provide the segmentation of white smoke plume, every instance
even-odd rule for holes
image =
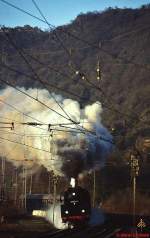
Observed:
[[[0,156],[5,156],[8,160],[13,162],[17,166],[22,165],[33,168],[35,164],[42,165],[49,170],[53,170],[56,175],[66,175],[69,177],[75,177],[80,173],[93,168],[98,164],[103,164],[113,145],[108,140],[112,140],[111,136],[105,127],[101,123],[102,108],[101,103],[97,102],[87,106],[84,108],[80,108],[80,104],[78,102],[71,99],[64,99],[61,95],[50,94],[47,90],[41,89],[30,89],[26,90],[22,87],[21,90],[35,98],[39,97],[37,101],[30,98],[10,87],[0,91],[0,120],[1,124],[0,133]],[[73,121],[82,123],[79,125],[66,125],[67,127],[71,127],[73,129],[57,126],[52,126],[49,128],[54,129],[53,132],[48,131],[48,124],[52,125],[55,123],[60,124],[72,122],[62,117],[39,103],[38,100],[66,117],[66,115],[55,101],[56,100]],[[32,122],[40,122],[47,125],[35,126],[23,125],[23,123]],[[8,127],[12,124],[5,124],[14,122],[14,130],[10,130],[9,128],[1,128],[4,127]],[[75,133],[83,131],[83,126],[86,130],[86,133]],[[66,130],[74,130],[75,132],[66,133]],[[98,138],[103,136],[107,140],[105,141]],[[94,135],[88,132],[88,130],[96,134]],[[13,108],[14,106],[18,111]],[[63,132],[58,130],[64,130]]]
[[[62,221],[61,214],[61,206],[58,202],[55,206],[51,205],[47,212],[46,220],[48,221],[52,224],[58,229],[67,229],[68,227],[68,225],[63,223]]]

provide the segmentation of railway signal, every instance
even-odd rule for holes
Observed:
[[[102,77],[101,72],[102,74],[100,67],[100,62],[98,60],[96,72],[97,72],[97,80],[100,81],[101,81]]]

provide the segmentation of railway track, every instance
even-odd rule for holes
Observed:
[[[84,238],[82,237],[91,238],[107,238],[116,237],[116,233],[121,231],[121,228],[114,227],[113,228],[111,224],[105,224],[103,225],[96,226],[90,227],[88,227],[84,229],[79,228],[73,229],[69,229],[61,231],[60,230],[49,232],[43,234],[42,233],[40,237],[37,238]]]
[[[53,231],[45,232],[36,238],[59,238],[66,237],[70,237],[70,235],[72,235],[77,232],[76,231],[75,229],[69,230],[71,229],[67,229],[65,230],[57,230]]]

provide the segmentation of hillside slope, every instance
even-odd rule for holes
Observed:
[[[80,14],[72,23],[57,28],[48,32],[44,32],[37,28],[32,28],[29,26],[21,27],[17,27],[13,29],[6,28],[5,33],[1,30],[0,35],[2,62],[19,71],[14,73],[7,68],[1,67],[1,75],[3,80],[7,80],[12,83],[18,86],[31,87],[39,87],[43,88],[43,84],[39,83],[37,77],[20,56],[16,49],[12,45],[12,40],[20,50],[24,50],[27,60],[42,80],[51,84],[51,86],[46,86],[49,90],[77,100],[83,105],[95,101],[101,101],[104,106],[103,123],[109,127],[115,126],[119,128],[119,134],[121,131],[120,126],[124,128],[124,133],[119,135],[120,147],[123,150],[133,145],[138,135],[147,136],[149,132],[149,118],[150,86],[149,82],[150,66],[150,9],[148,5],[139,9],[108,9],[102,13],[97,12],[84,14]],[[96,78],[97,74],[96,71],[99,60],[102,78],[99,82]],[[20,72],[30,75],[32,79],[28,78],[24,75],[22,76]],[[87,81],[82,78],[83,74],[86,75]],[[77,75],[75,71],[79,71],[81,75]],[[3,82],[1,88],[6,86]]]

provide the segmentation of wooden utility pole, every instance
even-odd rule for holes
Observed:
[[[29,194],[32,194],[32,189],[33,177],[32,171],[31,169],[30,177],[30,181]]]
[[[94,169],[93,174],[93,207],[95,207],[95,203],[96,191],[96,173]]]
[[[49,171],[48,176],[48,193],[50,196],[51,188],[51,175]]]
[[[26,188],[27,190],[26,181],[26,168],[24,164],[23,167],[23,176],[22,174],[23,178],[23,182],[22,186],[23,184],[22,189],[22,208],[26,209],[26,196],[27,192]]]
[[[55,210],[56,202],[57,188],[57,184],[58,180],[57,176],[54,175],[53,180],[53,187],[54,185],[53,194],[53,224],[55,221]]]
[[[16,167],[15,172],[15,180],[14,187],[15,185],[14,197],[14,201],[15,205],[17,205],[17,201],[18,189],[18,172]]]
[[[2,157],[1,160],[1,199],[2,201],[5,200],[5,194],[6,196],[5,191],[6,193],[5,188],[5,157]]]
[[[131,174],[132,180],[133,196],[133,213],[132,211],[133,219],[133,228],[136,229],[136,222],[135,218],[136,214],[136,177],[138,176],[139,172],[139,162],[135,155],[133,154],[131,154]]]
[[[6,54],[5,50],[4,45],[2,45],[1,52],[1,62],[4,64],[6,64]],[[5,74],[5,68],[3,67],[1,67],[1,72],[0,70],[1,77],[4,81],[5,80],[5,76],[4,78]]]

